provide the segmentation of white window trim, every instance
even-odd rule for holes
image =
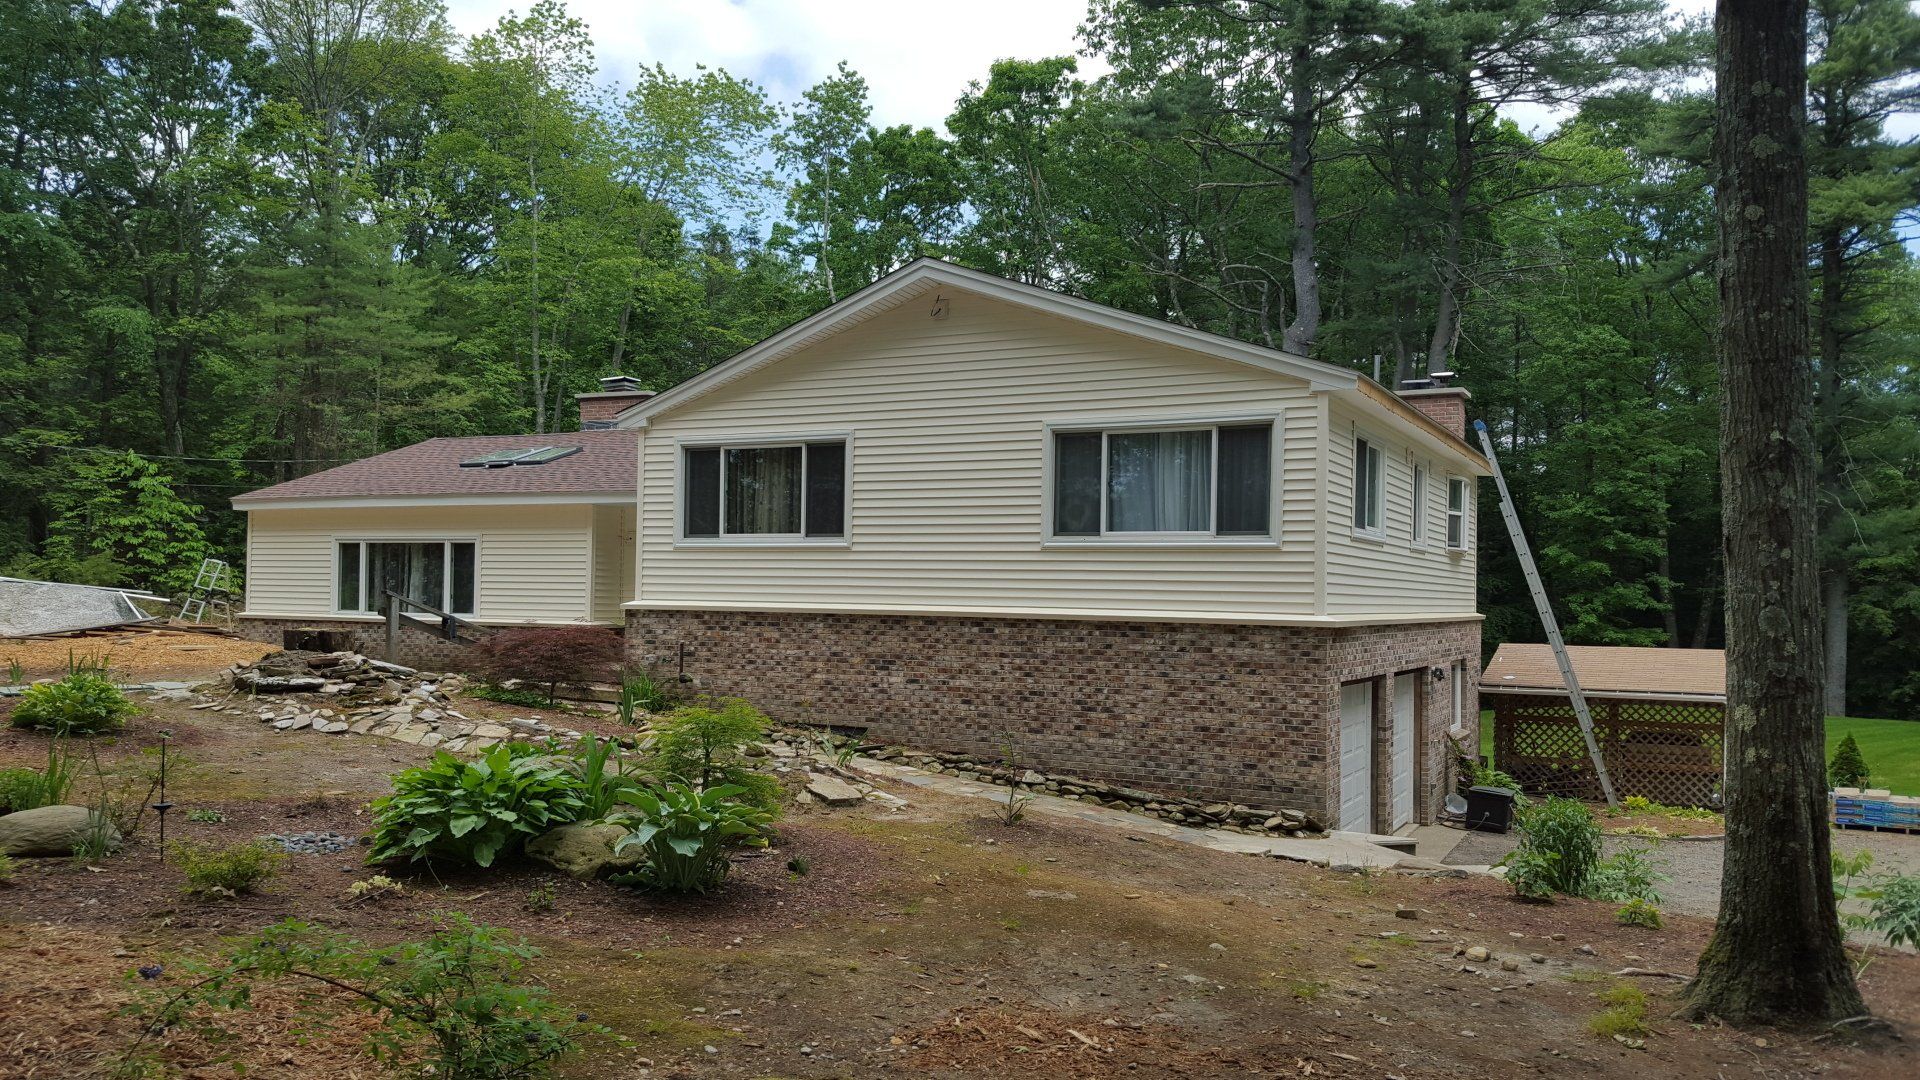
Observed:
[[[1450,733],[1457,736],[1465,734],[1467,730],[1464,708],[1464,686],[1466,666],[1464,662],[1456,660],[1451,664],[1449,674],[1451,697],[1451,708]]]
[[[1374,542],[1387,541],[1386,516],[1387,457],[1385,444],[1369,432],[1355,427],[1350,444],[1353,463],[1348,518],[1354,538]],[[1377,453],[1380,464],[1379,482],[1370,492],[1370,500],[1374,505],[1376,523],[1370,527],[1353,523],[1354,511],[1358,506],[1361,471],[1367,467],[1359,452],[1359,444],[1365,440],[1371,453]]]
[[[407,535],[351,534],[330,536],[329,545],[330,570],[329,579],[329,604],[333,615],[347,617],[377,617],[379,613],[366,608],[368,583],[366,571],[368,560],[365,545],[372,543],[440,543],[443,547],[443,586],[440,607],[454,615],[472,618],[477,616],[482,607],[481,574],[483,545],[479,535]],[[472,611],[457,611],[450,606],[452,587],[452,544],[469,543],[474,544],[474,598]],[[340,549],[343,544],[360,544],[359,610],[338,608],[340,578]]]
[[[1246,414],[1193,416],[1144,420],[1140,418],[1048,420],[1042,424],[1042,512],[1041,549],[1150,547],[1155,548],[1271,548],[1279,546],[1282,465],[1281,418],[1277,411]],[[1107,532],[1108,434],[1203,430],[1213,431],[1210,472],[1209,529],[1203,532]],[[1218,535],[1218,428],[1270,424],[1268,535]],[[1100,488],[1101,535],[1095,536],[1060,536],[1055,534],[1056,435],[1098,433],[1102,436]]]
[[[852,547],[852,499],[854,464],[854,435],[849,430],[809,432],[754,433],[676,438],[674,447],[673,523],[675,548],[846,548]],[[725,531],[725,462],[727,449],[767,449],[796,446],[802,447],[801,505],[802,533],[728,535]],[[805,535],[806,465],[805,444],[842,441],[845,455],[845,473],[843,479],[842,536],[835,537],[809,537]],[[685,534],[686,451],[692,449],[720,449],[720,535],[716,537],[690,537]]]
[[[1416,549],[1427,549],[1430,545],[1427,524],[1429,504],[1431,500],[1432,471],[1427,461],[1412,461],[1411,490],[1411,505],[1409,523],[1409,545]]]
[[[1447,477],[1447,502],[1446,521],[1447,535],[1442,538],[1449,553],[1464,553],[1472,550],[1473,541],[1472,514],[1474,490],[1469,478],[1450,473]],[[1462,501],[1459,513],[1461,524],[1461,542],[1457,546],[1451,542],[1451,524],[1454,513],[1452,502],[1452,493],[1456,483],[1462,489]]]

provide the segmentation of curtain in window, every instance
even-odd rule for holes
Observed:
[[[1210,530],[1212,430],[1187,431],[1114,433],[1108,436],[1109,532],[1202,532]]]
[[[367,544],[368,604],[373,611],[386,612],[388,604],[386,592],[397,592],[412,600],[438,608],[444,605],[445,545],[439,542],[421,543],[383,543]]]
[[[729,534],[796,534],[801,532],[802,449],[798,447],[727,449],[726,454],[725,531]]]

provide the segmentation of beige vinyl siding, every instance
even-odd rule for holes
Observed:
[[[639,598],[648,605],[765,606],[1220,616],[1312,615],[1314,607],[1317,412],[1324,402],[1302,382],[1211,357],[1172,349],[951,290],[950,316],[930,319],[925,298],[916,299],[659,416],[643,434]],[[1048,545],[1044,536],[1046,425],[1177,422],[1254,416],[1277,419],[1278,543],[1256,546]],[[850,535],[845,546],[677,543],[679,442],[738,436],[811,436],[833,433],[850,436]]]
[[[592,608],[595,621],[618,622],[622,619],[622,605],[633,598],[635,508],[631,506],[597,505],[593,507],[593,551]]]
[[[579,623],[588,617],[592,556],[591,505],[507,505],[495,507],[405,507],[349,509],[271,509],[250,511],[246,569],[247,613],[262,616],[329,616],[334,614],[334,543],[347,540],[476,540],[476,617],[479,621]]]
[[[1327,489],[1327,613],[1333,616],[1416,613],[1468,613],[1475,610],[1475,551],[1449,552],[1445,545],[1446,484],[1449,476],[1465,476],[1444,460],[1430,455],[1381,423],[1364,419],[1336,402],[1331,411]],[[1354,440],[1356,432],[1384,450],[1383,538],[1372,539],[1357,535],[1352,527],[1355,465]],[[1413,465],[1424,464],[1428,469],[1425,546],[1413,545],[1411,537]],[[1467,476],[1469,495],[1468,538],[1472,539],[1472,476]]]

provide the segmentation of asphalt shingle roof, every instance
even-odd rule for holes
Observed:
[[[636,492],[638,434],[631,430],[592,430],[530,435],[488,436],[432,439],[248,493],[235,501],[440,496],[535,495],[581,493]],[[579,447],[581,452],[539,465],[518,465],[502,468],[461,468],[460,462],[504,449],[533,449],[546,446]]]
[[[1569,657],[1584,694],[1627,696],[1638,694],[1684,695],[1724,700],[1726,689],[1725,653],[1718,649],[1679,649],[1636,647],[1568,646]],[[1503,689],[1564,691],[1565,686],[1550,646],[1542,643],[1509,643],[1500,645],[1481,678],[1481,693],[1498,693]]]

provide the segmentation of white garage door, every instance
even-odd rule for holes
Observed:
[[[1373,697],[1371,682],[1344,684],[1341,691],[1340,753],[1339,757],[1340,797],[1339,829],[1347,831],[1371,832],[1372,749],[1371,740]]]
[[[1392,780],[1392,817],[1388,831],[1393,831],[1411,822],[1413,817],[1416,745],[1415,705],[1417,685],[1415,673],[1405,673],[1395,677],[1393,703]]]

